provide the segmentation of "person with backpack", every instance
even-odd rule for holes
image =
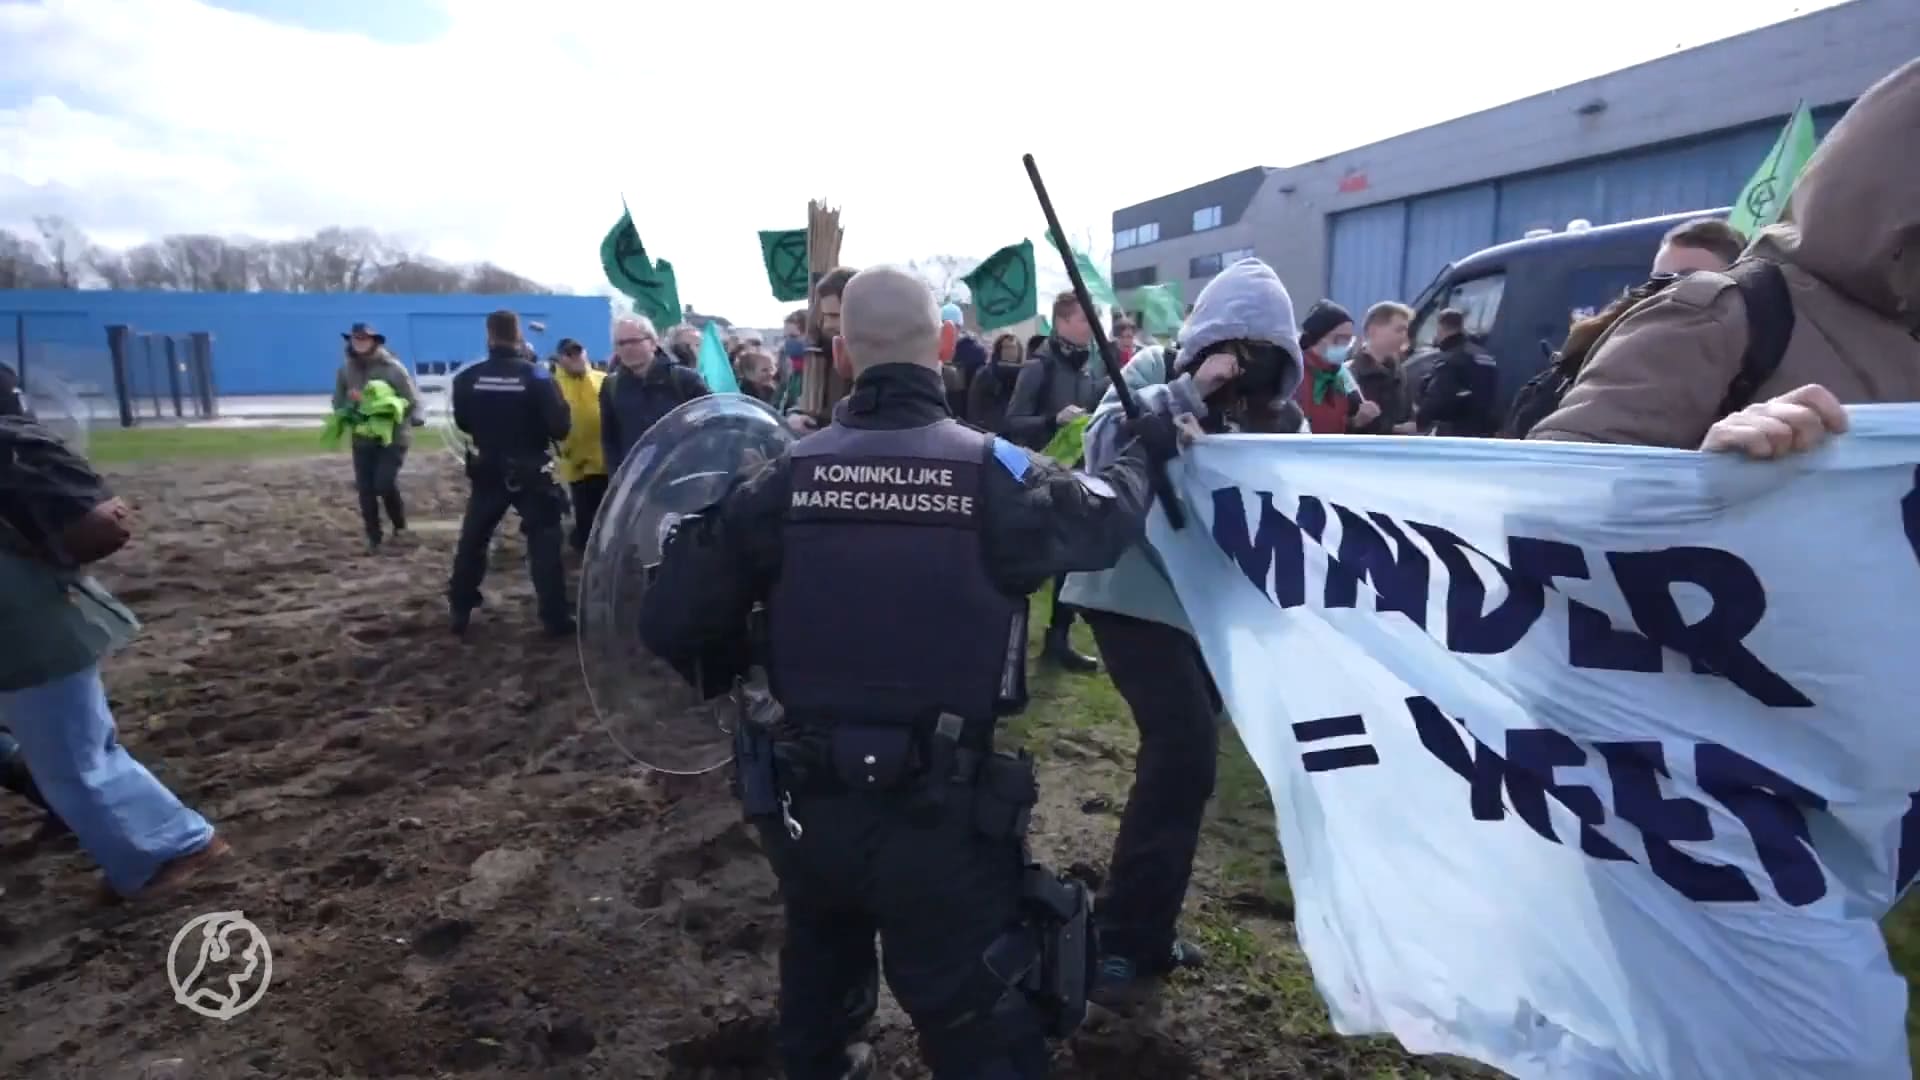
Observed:
[[[1499,434],[1508,438],[1524,438],[1545,417],[1555,411],[1607,329],[1636,305],[1660,293],[1684,276],[1700,271],[1724,272],[1739,259],[1749,240],[1741,233],[1720,219],[1706,218],[1685,223],[1668,232],[1658,249],[1648,281],[1627,291],[1598,313],[1575,322],[1562,348],[1550,357],[1548,365],[1519,389]]]
[[[1419,389],[1416,404],[1416,425],[1441,436],[1484,437],[1493,435],[1500,425],[1496,409],[1499,371],[1495,359],[1472,342],[1466,331],[1465,313],[1451,308],[1441,311],[1436,318],[1438,356],[1429,375]]]
[[[663,357],[657,333],[651,320],[642,315],[620,316],[614,324],[615,368],[599,386],[601,428],[600,435],[607,474],[615,473],[629,451],[655,423],[684,402],[709,394],[709,388],[694,368],[673,362],[671,355]]]
[[[1531,438],[1699,449],[1716,423],[1756,403],[1779,399],[1806,386],[1822,386],[1841,404],[1920,401],[1920,176],[1920,161],[1910,149],[1920,145],[1920,60],[1909,62],[1865,92],[1823,141],[1797,179],[1780,222],[1763,230],[1728,273],[1694,272],[1632,306],[1605,333],[1555,409],[1528,432]]]
[[[1004,437],[1030,450],[1043,450],[1061,428],[1096,408],[1107,381],[1104,366],[1092,358],[1092,328],[1073,291],[1058,293],[1051,308],[1052,335],[1034,351],[1016,379],[1005,415]],[[1041,659],[1070,672],[1085,674],[1099,670],[1099,661],[1073,650],[1069,635],[1076,612],[1059,600],[1062,577],[1054,582],[1052,622],[1045,636]]]

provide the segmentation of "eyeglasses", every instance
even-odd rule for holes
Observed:
[[[622,347],[630,345],[636,345],[652,343],[656,341],[655,337],[641,336],[640,337],[622,338],[616,340],[615,344]]]

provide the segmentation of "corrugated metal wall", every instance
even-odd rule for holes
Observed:
[[[330,393],[343,348],[341,333],[357,321],[371,322],[387,336],[389,348],[419,376],[485,355],[484,315],[501,307],[520,312],[523,323],[544,322],[545,332],[527,332],[528,341],[545,356],[563,336],[584,342],[595,359],[609,353],[611,304],[603,297],[523,296],[125,292],[119,291],[0,291],[0,362],[55,373],[85,396],[112,395],[113,385],[105,327],[122,323],[147,334],[178,335],[205,331],[212,335],[215,383],[221,395],[293,395]]]
[[[1674,145],[1357,209],[1330,217],[1329,292],[1355,314],[1381,299],[1411,300],[1445,264],[1494,244],[1522,238],[1529,229],[1563,229],[1572,220],[1582,218],[1599,225],[1729,204],[1765,157],[1779,133],[1779,125],[1771,122]],[[1844,105],[1815,111],[1815,128],[1822,137],[1844,111]]]

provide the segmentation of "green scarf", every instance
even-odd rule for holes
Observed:
[[[1315,404],[1323,404],[1335,398],[1344,397],[1344,392],[1342,388],[1341,367],[1336,365],[1328,368],[1309,367],[1312,374],[1312,399]]]
[[[331,449],[337,447],[344,436],[375,439],[383,445],[391,445],[396,429],[404,420],[408,405],[384,379],[371,379],[363,386],[359,402],[350,402],[329,416],[323,425],[322,442]]]

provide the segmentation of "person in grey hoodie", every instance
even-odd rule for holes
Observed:
[[[1131,548],[1110,571],[1070,574],[1061,596],[1084,612],[1116,689],[1129,704],[1139,733],[1134,782],[1108,867],[1104,898],[1094,907],[1102,956],[1092,998],[1106,1008],[1125,1012],[1153,995],[1166,972],[1205,963],[1198,949],[1176,937],[1176,924],[1192,870],[1204,810],[1214,788],[1221,700],[1168,576],[1150,548],[1144,542]],[[1228,267],[1203,289],[1169,362],[1143,353],[1134,360],[1142,375],[1134,390],[1141,407],[1171,416],[1188,432],[1297,432],[1303,418],[1290,401],[1304,370],[1290,296],[1272,269],[1250,257]],[[1119,451],[1125,414],[1115,397],[1100,406],[1086,433],[1087,468],[1097,468]],[[1150,372],[1156,362],[1166,367],[1167,381]]]

